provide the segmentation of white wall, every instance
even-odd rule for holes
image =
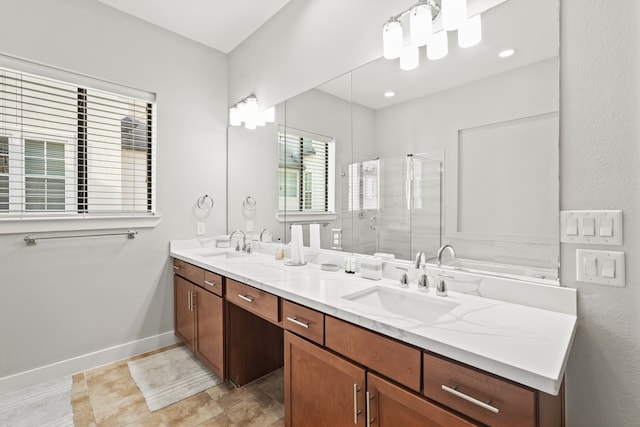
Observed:
[[[620,247],[592,247],[596,249],[620,250],[626,252],[626,288],[615,288],[579,283],[575,280],[575,249],[583,245],[561,245],[561,279],[564,284],[578,289],[579,325],[568,367],[567,380],[567,402],[569,426],[636,426],[640,417],[640,248],[640,112],[639,106],[640,94],[640,3],[635,0],[619,0],[605,8],[596,9],[600,3],[592,0],[563,0],[561,14],[561,208],[566,210],[579,209],[622,209],[624,217],[624,245]]]
[[[561,245],[561,277],[564,285],[579,288],[579,325],[567,372],[567,422],[570,427],[635,425],[640,416],[640,365],[637,361],[640,350],[640,265],[635,261],[640,255],[640,190],[638,101],[640,97],[640,42],[638,26],[640,5],[635,0],[621,0],[607,8],[594,0],[561,0],[561,99],[560,110],[561,132],[561,205],[563,209],[623,209],[625,214],[625,244],[620,249],[627,253],[627,287],[619,289],[575,283],[575,245]],[[292,0],[283,13],[294,28],[278,27],[282,22],[275,20],[257,32],[230,57],[230,89],[230,99],[239,99],[254,89],[266,99],[281,101],[381,55],[379,28],[386,18],[409,4],[399,1],[374,3],[363,1]],[[332,18],[343,11],[348,12],[349,25],[333,25]],[[331,59],[326,66],[316,66],[324,58]],[[317,36],[318,28],[324,28],[323,37]],[[307,72],[308,65],[315,65],[312,72]]]
[[[459,257],[465,258],[549,268],[556,267],[558,254],[558,239],[549,236],[557,236],[557,215],[559,203],[558,186],[558,129],[556,113],[559,107],[558,84],[558,59],[552,58],[377,111],[375,134],[376,155],[385,158],[396,156],[400,153],[424,153],[445,151],[444,180],[445,231],[444,242],[453,244]],[[468,211],[465,206],[464,182],[459,182],[463,176],[457,165],[465,152],[460,152],[463,135],[459,132],[500,124],[502,129],[520,119],[550,114],[552,119],[543,122],[549,136],[543,140],[535,139],[539,134],[530,133],[517,140],[512,141],[512,145],[528,146],[534,153],[519,153],[523,158],[519,160],[535,169],[517,166],[517,156],[512,156],[505,170],[519,170],[518,179],[498,180],[502,186],[498,191],[489,189],[477,205],[485,207],[488,200],[493,208]],[[496,151],[481,147],[484,157],[474,155],[473,163],[478,164],[492,163],[498,156]],[[510,204],[522,197],[517,205],[505,206],[500,204],[500,197],[515,196],[504,200],[504,204]],[[474,230],[466,229],[470,222],[468,217],[473,217]],[[531,163],[533,154],[540,158],[540,162]],[[486,186],[487,178],[477,184],[480,188]],[[536,195],[534,191],[541,188],[549,189]],[[511,231],[507,226],[508,220],[513,223]],[[492,165],[492,171],[497,174],[497,167]],[[480,194],[475,187],[474,192]]]
[[[226,139],[227,61],[225,55],[128,16],[96,1],[76,0],[2,0],[1,5],[3,23],[0,27],[0,52],[24,58],[157,93],[157,210],[163,219],[156,228],[141,230],[138,238],[132,241],[122,237],[111,237],[42,241],[35,247],[26,247],[20,234],[0,235],[0,378],[9,375],[143,339],[147,346],[173,339],[173,294],[168,252],[169,239],[195,238],[195,221],[206,221],[208,236],[224,233],[226,224]],[[206,193],[213,197],[216,206],[205,220],[194,217],[193,208],[198,197]],[[125,346],[127,351],[137,351],[145,346]],[[127,355],[113,350],[108,354],[123,357]]]

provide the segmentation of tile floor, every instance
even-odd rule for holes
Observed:
[[[244,426],[269,427],[284,426],[284,398],[283,369],[278,370],[239,389],[226,382],[152,413],[148,409],[144,399],[129,372],[127,362],[176,347],[172,346],[99,368],[73,375],[72,403],[75,427],[94,426],[151,426],[155,427],[194,426],[210,427],[219,426]]]

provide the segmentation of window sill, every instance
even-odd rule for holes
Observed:
[[[0,218],[0,235],[9,234],[28,233],[26,234],[70,231],[108,230],[125,229],[153,228],[157,226],[161,220],[161,216],[147,216],[131,217],[109,216],[80,216],[76,217],[31,217],[9,218]]]
[[[311,213],[289,212],[278,212],[276,215],[277,220],[282,223],[315,223],[330,222],[336,220],[338,216],[336,213],[329,212],[327,213]]]

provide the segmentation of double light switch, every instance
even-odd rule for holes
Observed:
[[[621,287],[625,287],[625,252],[588,250],[579,248],[576,252],[576,268],[578,281],[606,285]]]

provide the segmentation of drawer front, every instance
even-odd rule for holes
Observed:
[[[437,356],[424,353],[424,394],[428,397],[488,425],[510,427],[521,426],[532,427],[536,425],[536,399],[534,391],[442,358]]]
[[[282,305],[282,326],[287,330],[291,331],[316,343],[322,345],[324,344],[324,314],[285,300]]]
[[[181,277],[185,277],[185,265],[186,263],[181,260],[174,258],[173,261],[173,268],[174,274],[181,276]]]
[[[184,262],[184,277],[195,284],[202,285],[204,281],[204,270],[191,264]]]
[[[420,392],[421,352],[419,350],[340,320],[327,316],[325,316],[325,346],[369,368],[398,382],[415,391]]]
[[[273,323],[278,323],[279,319],[278,312],[278,297],[268,293],[230,279],[226,279],[226,300]]]
[[[203,281],[201,286],[205,289],[219,296],[223,296],[223,278],[219,275],[208,271],[204,271],[204,276]]]

